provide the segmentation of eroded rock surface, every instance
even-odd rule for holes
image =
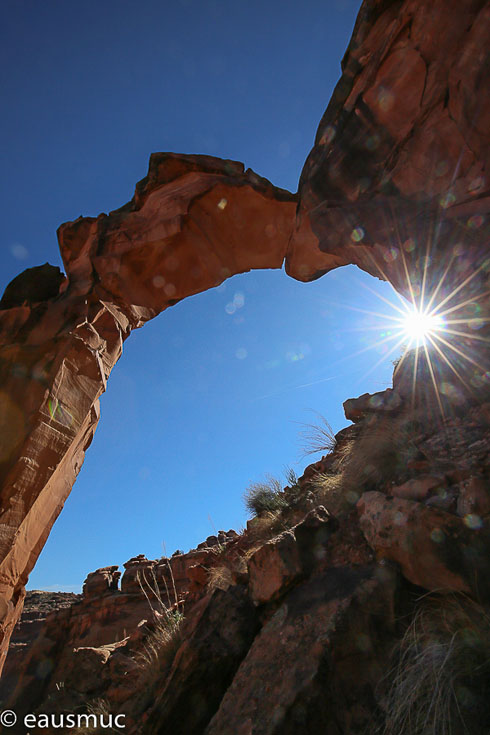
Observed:
[[[410,296],[408,277],[419,288],[427,265],[433,284],[455,257],[460,257],[459,267],[448,272],[444,288],[454,288],[463,273],[469,276],[487,257],[490,199],[488,171],[490,117],[488,59],[488,38],[490,34],[490,5],[483,0],[459,3],[437,0],[429,4],[420,0],[365,0],[361,6],[352,38],[342,62],[342,75],[317,131],[315,145],[304,166],[299,185],[299,209],[295,232],[288,252],[287,273],[306,281],[340,264],[354,263],[380,278],[387,277],[398,290]]]
[[[24,274],[7,287],[0,316],[0,479],[2,487],[0,559],[0,651],[4,658],[10,633],[22,607],[24,585],[80,469],[100,416],[98,400],[130,330],[139,327],[179,299],[217,285],[233,274],[256,268],[278,268],[283,262],[296,208],[295,196],[277,188],[236,162],[195,155],[153,154],[147,177],[137,185],[134,199],[118,211],[95,218],[82,218],[61,226],[58,235],[67,277],[54,289],[50,270],[48,293],[31,286],[31,273]]]
[[[0,651],[3,663],[11,631],[22,609],[25,583],[76,478],[99,419],[98,400],[129,333],[181,299],[219,284],[227,277],[256,268],[279,268],[286,258],[287,273],[300,280],[310,280],[337,266],[354,263],[376,276],[389,279],[400,292],[419,294],[422,283],[439,284],[440,298],[455,290],[464,305],[482,300],[487,288],[489,111],[487,60],[490,3],[474,0],[466,3],[364,0],[343,64],[343,73],[319,127],[315,145],[303,169],[297,197],[273,185],[239,163],[210,157],[158,153],[151,156],[148,176],[137,185],[133,200],[116,211],[64,224],[57,231],[67,278],[50,269],[45,282],[33,285],[31,274],[23,274],[7,288],[0,309]],[[479,389],[485,382],[485,358],[464,385]],[[460,391],[448,380],[448,390]]]
[[[435,396],[432,407],[414,408],[401,379],[387,393],[396,408],[386,411],[384,401],[363,396],[359,404],[369,406],[355,424],[337,433],[332,451],[307,469],[294,487],[283,488],[280,514],[260,513],[241,534],[220,532],[188,552],[152,561],[141,555],[126,562],[121,591],[111,588],[119,572],[111,565],[88,575],[82,600],[46,618],[23,660],[18,660],[19,678],[8,706],[17,712],[91,712],[94,707],[124,716],[127,735],[167,732],[190,734],[295,735],[319,731],[340,735],[376,732],[397,717],[404,703],[394,698],[392,687],[400,646],[416,659],[421,651],[442,656],[434,675],[451,676],[459,683],[448,695],[454,732],[487,735],[490,715],[486,708],[488,649],[490,528],[490,443],[488,404],[468,399],[462,412],[459,400],[444,405],[448,415],[441,415]],[[479,677],[467,677],[460,660],[473,661],[478,656]],[[460,645],[464,652],[448,672],[443,667]],[[429,634],[417,628],[429,616]],[[458,699],[459,684],[464,688],[464,699]],[[403,683],[403,670],[395,679]]]

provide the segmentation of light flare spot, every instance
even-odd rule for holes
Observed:
[[[351,236],[351,240],[356,243],[362,241],[365,235],[365,233],[362,227],[357,227],[352,231]]]
[[[468,228],[471,229],[477,229],[481,227],[485,221],[483,216],[475,214],[468,219],[467,224]]]
[[[480,176],[475,178],[469,183],[468,188],[469,193],[476,193],[480,191],[485,188],[485,178],[482,176]]]
[[[431,335],[444,329],[444,322],[441,316],[433,313],[428,313],[413,307],[406,315],[402,323],[403,330],[407,338],[420,344],[425,344]]]
[[[51,419],[63,425],[63,426],[70,427],[74,422],[73,417],[69,410],[60,403],[58,399],[50,397],[48,400],[48,408],[49,414]]]
[[[367,652],[372,649],[372,644],[370,638],[365,634],[358,634],[356,637],[356,643],[357,647],[360,651]]]
[[[466,526],[472,530],[476,530],[480,529],[483,525],[483,520],[479,515],[475,514],[468,514],[464,516],[464,522]]]
[[[385,262],[390,263],[394,262],[398,257],[398,251],[394,248],[389,248],[389,249],[385,251],[383,255]]]
[[[448,192],[442,196],[439,201],[440,205],[443,209],[446,209],[450,207],[456,201],[456,197],[453,192]]]
[[[243,293],[241,292],[236,292],[234,295],[233,299],[233,303],[237,310],[243,307],[245,302],[245,297]]]
[[[335,136],[336,132],[335,127],[328,125],[319,141],[320,146],[321,145],[326,145],[331,143]]]
[[[439,528],[434,528],[436,529],[433,529],[430,535],[431,540],[435,543],[439,544],[443,542],[445,538],[445,535],[443,531]]]
[[[246,359],[248,355],[248,353],[246,349],[242,347],[236,350],[235,355],[237,359],[242,360]]]
[[[160,275],[155,275],[152,280],[153,284],[154,287],[159,289],[164,287],[165,285],[165,279],[164,277]]]
[[[26,247],[19,243],[13,243],[10,248],[11,253],[16,259],[21,260],[26,260],[29,254]]]
[[[386,112],[390,110],[393,105],[394,101],[394,95],[390,90],[383,86],[381,86],[378,91],[377,100],[379,106],[382,111]]]

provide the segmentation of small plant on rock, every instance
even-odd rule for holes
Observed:
[[[387,699],[385,725],[381,732],[385,735],[471,735],[487,735],[490,729],[490,618],[487,609],[463,595],[430,595],[420,600],[417,610],[397,650],[397,664],[390,674],[391,686]]]
[[[208,591],[212,591],[218,589],[226,591],[232,583],[232,573],[229,567],[225,566],[218,566],[210,568],[209,575],[207,587]]]
[[[152,571],[152,578],[148,581],[145,576],[137,577],[140,587],[148,602],[152,613],[153,625],[145,641],[144,648],[135,655],[135,660],[147,674],[156,673],[171,662],[181,642],[181,627],[184,620],[184,613],[178,606],[178,599],[171,565],[168,564],[173,589],[174,607],[168,607],[162,599],[155,574]],[[170,600],[170,593],[165,577],[164,582],[168,600]]]
[[[329,454],[334,451],[336,444],[336,438],[333,430],[330,424],[324,416],[318,413],[319,420],[318,423],[312,423],[300,424],[304,427],[300,434],[303,440],[303,457],[310,455],[319,453],[324,454]]]
[[[247,488],[244,495],[244,499],[247,509],[255,515],[260,516],[264,514],[282,510],[287,507],[287,501],[280,482],[277,478],[269,475],[265,481],[252,483]]]

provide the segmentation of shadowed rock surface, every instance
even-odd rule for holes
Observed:
[[[457,734],[487,735],[490,717],[485,703],[490,667],[489,561],[490,555],[490,403],[467,399],[462,412],[459,400],[446,403],[444,417],[433,397],[432,406],[415,409],[397,367],[393,389],[345,403],[370,407],[355,423],[336,434],[333,450],[305,470],[295,485],[283,488],[281,511],[259,513],[241,534],[221,531],[187,553],[152,561],[141,555],[127,562],[119,591],[117,566],[102,567],[87,576],[82,600],[45,618],[35,639],[16,660],[18,681],[6,704],[18,713],[108,712],[124,715],[125,731],[132,735],[172,732],[178,735],[301,735],[320,731],[335,735],[406,735],[397,717],[413,718],[426,704],[427,691],[449,678],[444,716]],[[415,676],[423,682],[428,670],[434,672],[417,696],[408,665],[393,679],[401,651],[418,660],[433,656]],[[411,686],[411,698],[403,695],[403,686]],[[441,666],[433,651],[439,651],[445,665]],[[405,360],[405,371],[413,361],[413,354]],[[468,666],[477,667],[469,677]]]
[[[85,601],[53,615],[32,647],[13,701],[69,709],[100,696],[125,709],[134,732],[178,731],[219,733],[300,733],[326,725],[329,733],[357,733],[384,714],[381,673],[389,663],[388,651],[404,632],[393,624],[393,609],[406,616],[414,606],[414,585],[447,593],[466,592],[487,615],[488,498],[488,339],[489,137],[488,50],[490,3],[367,0],[361,7],[339,81],[301,175],[298,196],[282,191],[238,162],[160,152],[151,156],[148,176],[136,186],[134,199],[117,211],[64,224],[57,231],[67,280],[49,268],[46,284],[35,288],[25,273],[7,287],[0,310],[0,622],[2,662],[23,602],[27,579],[81,467],[99,418],[99,399],[128,334],[182,298],[215,286],[230,276],[256,268],[285,268],[292,277],[306,281],[351,262],[417,298],[429,282],[442,301],[457,292],[463,319],[472,319],[468,305],[477,303],[480,316],[470,324],[479,346],[465,333],[452,335],[452,368],[441,359],[435,375],[431,362],[407,360],[395,374],[392,394],[363,397],[347,405],[356,424],[339,436],[337,451],[320,461],[301,478],[299,495],[292,494],[287,536],[276,531],[253,543],[253,534],[267,519],[252,524],[245,539],[232,540],[218,590],[207,596],[209,553],[176,556],[175,575],[184,581],[178,591],[192,595],[179,649],[159,665],[150,706],[143,682],[139,701],[134,701],[135,655],[147,637],[138,627],[147,601],[138,593],[137,568],[164,577],[169,564],[143,559],[130,560],[119,593],[113,567],[102,567],[87,583]],[[322,504],[334,519],[322,531],[300,529],[310,511]],[[279,639],[293,642],[302,639],[308,658],[291,667],[279,648]],[[346,680],[357,677],[352,635],[366,647],[355,696],[344,695]],[[208,676],[215,682],[204,700],[187,713],[182,701]],[[237,617],[215,630],[227,598]],[[396,583],[378,577],[387,560],[396,564]],[[271,688],[258,695],[258,678],[266,679]],[[402,534],[393,529],[401,517],[407,520]],[[122,620],[134,629],[127,642]],[[317,610],[319,627],[315,628],[309,611]],[[319,702],[326,691],[333,709]]]

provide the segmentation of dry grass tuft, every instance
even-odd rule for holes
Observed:
[[[399,646],[397,667],[389,674],[393,681],[387,700],[387,713],[383,735],[485,735],[490,731],[490,617],[485,609],[465,595],[445,595],[421,598],[418,609]]]
[[[354,491],[347,488],[344,478],[342,474],[317,473],[311,481],[312,488],[318,503],[324,506],[332,515],[337,516],[345,512],[349,512],[356,503],[360,496]]]
[[[251,483],[247,488],[244,494],[244,499],[247,509],[255,515],[259,516],[266,513],[278,511],[287,507],[287,502],[284,495],[282,486],[279,480],[271,475],[267,475],[265,481]]]
[[[253,523],[248,532],[248,536],[253,543],[258,542],[265,542],[278,535],[284,531],[289,529],[291,524],[284,518],[281,510],[269,511],[264,513],[259,517],[253,519]]]
[[[172,569],[169,563],[169,568],[175,603],[174,607],[167,607],[162,599],[154,571],[150,582],[143,576],[143,580],[138,576],[139,585],[149,604],[154,622],[145,641],[143,649],[135,654],[134,659],[149,680],[170,664],[181,642],[181,629],[185,614],[177,606],[177,594]],[[164,579],[168,600],[170,595],[166,581]]]
[[[300,434],[303,440],[302,453],[303,457],[310,455],[319,453],[324,454],[329,454],[334,451],[336,444],[336,440],[334,432],[331,426],[327,420],[323,415],[318,413],[319,420],[318,423],[308,423],[300,424],[304,427]]]
[[[181,642],[181,628],[184,618],[183,614],[176,610],[167,610],[160,620],[154,624],[145,641],[143,649],[135,654],[134,660],[146,674],[152,676],[159,672],[171,662]]]
[[[103,733],[116,733],[123,734],[123,730],[109,725],[111,721],[111,714],[114,718],[115,712],[111,710],[107,699],[98,698],[89,702],[86,706],[86,715],[79,715],[87,718],[87,723],[76,729],[79,735],[100,735]]]
[[[212,591],[218,589],[226,591],[232,583],[232,573],[228,566],[217,566],[211,568],[209,571],[209,577],[207,587],[208,591]]]

